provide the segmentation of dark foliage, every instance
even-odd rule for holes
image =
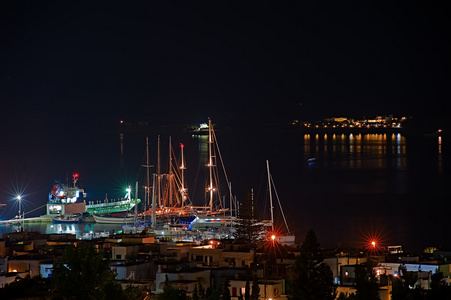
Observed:
[[[43,279],[38,276],[33,278],[28,277],[22,278],[18,277],[13,283],[7,284],[2,288],[0,288],[0,299],[22,299],[30,297],[46,297],[46,299],[56,299],[60,296],[56,293],[51,293],[51,283],[49,279]]]
[[[368,261],[367,263],[356,266],[355,270],[356,282],[356,300],[380,300],[379,293],[379,286],[373,268],[377,264],[371,261]]]
[[[259,298],[260,288],[258,283],[258,279],[255,275],[254,277],[252,286],[251,299],[252,300],[258,300]]]
[[[61,295],[63,299],[81,299],[85,300],[94,299],[140,299],[144,297],[143,292],[138,288],[129,286],[125,291],[121,288],[120,283],[114,280],[115,275],[109,267],[109,262],[103,258],[102,254],[97,252],[95,248],[91,246],[77,248],[71,247],[67,248],[62,258],[62,262],[54,264],[52,283],[55,290]]]
[[[297,258],[288,283],[288,295],[289,299],[298,300],[330,300],[335,299],[336,293],[336,288],[333,281],[333,274],[328,265],[323,262],[323,258],[315,233],[310,230],[306,235],[303,243],[300,249],[300,254]]]
[[[224,279],[222,294],[222,300],[231,300],[231,296],[229,286],[230,288],[230,284],[228,279],[226,279],[225,281]]]

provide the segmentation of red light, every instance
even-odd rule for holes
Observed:
[[[184,144],[181,143],[180,146],[182,148],[184,148]]]
[[[78,175],[80,174],[77,173],[73,174],[74,179],[75,178],[78,178],[80,176]]]

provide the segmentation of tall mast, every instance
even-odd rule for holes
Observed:
[[[173,181],[172,162],[172,147],[171,143],[172,143],[171,137],[169,137],[169,185],[168,202],[168,206],[172,207],[174,206],[173,199]]]
[[[232,219],[233,215],[233,209],[232,200],[233,194],[232,196],[231,182],[229,182],[229,193],[230,207],[229,205],[230,209],[230,216]]]
[[[147,201],[149,201],[150,197],[150,174],[149,157],[149,139],[150,138],[146,137],[146,166],[147,184],[147,190],[146,188],[147,196]]]
[[[136,181],[135,190],[135,198],[134,215],[134,225],[137,226],[137,211],[138,205],[137,201],[138,197],[138,181]]]
[[[274,222],[273,209],[272,192],[271,178],[269,166],[269,162],[270,161],[266,160],[267,168],[268,182],[269,192],[270,204],[271,220],[271,224],[272,230],[274,233]]]
[[[209,167],[209,183],[208,190],[210,195],[209,204],[210,209],[210,213],[212,213],[213,207],[213,190],[214,192],[213,183],[213,166],[212,147],[213,140],[212,135],[212,128],[211,119],[209,119],[209,137],[208,141],[209,151],[209,161],[207,166]]]
[[[157,159],[157,185],[156,190],[157,188],[157,195],[156,193],[158,205],[161,206],[161,176],[160,171],[161,173],[160,156],[160,135],[158,135],[158,140]]]
[[[186,166],[184,156],[184,145],[182,144],[180,144],[181,150],[181,163],[180,167],[181,173],[181,186],[180,190],[182,198],[182,206],[185,206],[186,198],[186,192],[184,175],[184,171],[186,168]]]
[[[157,175],[153,174],[153,179],[152,196],[152,200],[151,217],[151,227],[152,229],[156,229],[156,197],[155,182],[156,176]]]

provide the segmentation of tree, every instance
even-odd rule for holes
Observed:
[[[39,297],[52,299],[52,297],[58,298],[59,295],[55,293],[51,293],[50,290],[51,284],[49,279],[38,276],[31,278],[28,274],[25,278],[17,277],[14,281],[9,284],[5,284],[0,290],[0,299],[24,299],[33,298],[39,296]]]
[[[258,279],[255,275],[254,277],[252,286],[251,299],[252,300],[257,300],[259,299],[260,289],[258,282]]]
[[[336,293],[336,287],[334,284],[332,272],[327,264],[323,262],[323,259],[315,233],[312,230],[308,231],[300,248],[300,253],[297,257],[291,273],[288,284],[288,298],[294,300],[330,300],[335,299]]]
[[[404,266],[400,266],[398,269],[399,276],[392,278],[392,289],[391,293],[392,297],[392,300],[417,299],[423,299],[423,290],[416,285],[416,283],[418,278],[414,272],[408,272]]]
[[[444,274],[441,272],[435,272],[437,273],[431,275],[431,289],[428,291],[426,299],[432,299],[430,300],[437,299],[451,299],[451,287],[450,285],[446,283]]]
[[[86,300],[93,299],[106,299],[106,291],[116,290],[115,298],[118,299],[123,296],[121,287],[118,283],[114,281],[115,274],[110,270],[108,261],[103,259],[102,253],[97,253],[93,246],[89,246],[80,248],[70,247],[67,248],[62,258],[62,262],[54,264],[53,274],[52,272],[54,289],[61,294],[64,299],[82,299]]]
[[[199,280],[198,293],[200,297],[200,298],[204,298],[205,294],[205,290],[202,285],[200,281]]]
[[[139,287],[130,285],[128,286],[127,286],[123,292],[124,298],[124,299],[128,300],[145,299],[146,297],[146,293]],[[114,299],[112,296],[108,297],[108,292],[107,294],[107,299]]]
[[[239,216],[238,225],[237,223],[236,228],[235,237],[237,241],[247,244],[251,246],[251,248],[257,248],[258,242],[262,239],[261,235],[263,231],[263,226],[257,222],[257,212],[252,192],[249,188],[244,201],[240,203]]]
[[[231,300],[231,296],[229,288],[230,286],[229,280],[227,279],[225,279],[223,285],[222,296],[222,300]]]
[[[245,286],[245,292],[244,299],[246,300],[250,300],[250,285],[249,280],[247,280]]]
[[[192,296],[192,300],[199,300],[198,287],[198,285],[195,285]]]
[[[375,263],[369,260],[368,262],[360,265],[356,265],[355,271],[356,281],[356,291],[355,295],[357,300],[380,300],[379,293],[379,285],[377,281],[373,267],[375,267]]]
[[[166,285],[165,285],[163,289],[163,293],[158,294],[157,299],[158,300],[188,300],[188,298],[185,291],[173,286],[170,284]]]

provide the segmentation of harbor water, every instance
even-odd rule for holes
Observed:
[[[385,245],[401,245],[407,249],[418,250],[431,246],[451,249],[451,242],[447,237],[448,220],[445,210],[451,198],[449,150],[450,140],[445,136],[434,135],[417,137],[404,136],[400,133],[333,133],[327,132],[307,133],[296,131],[273,130],[258,129],[217,130],[216,134],[221,153],[217,155],[217,164],[220,168],[223,162],[234,194],[238,201],[246,196],[246,191],[252,187],[259,212],[262,218],[269,219],[269,210],[266,168],[265,161],[269,161],[274,183],[291,232],[301,241],[306,232],[311,228],[316,232],[321,244],[327,247],[348,247],[361,246],[369,236],[378,236]],[[26,212],[36,209],[33,216],[45,213],[37,207],[45,205],[52,180],[73,170],[80,173],[80,182],[88,195],[88,201],[102,200],[108,192],[108,198],[123,198],[125,187],[138,182],[143,196],[145,177],[145,139],[149,136],[152,173],[156,173],[157,151],[157,134],[161,137],[160,146],[162,165],[162,171],[166,170],[168,141],[170,135],[175,154],[179,156],[178,144],[183,143],[187,168],[185,173],[189,196],[194,205],[204,205],[207,201],[205,180],[207,175],[205,164],[207,145],[205,135],[168,129],[162,131],[144,131],[104,132],[80,137],[77,150],[70,150],[53,165],[44,169],[43,175],[31,180],[37,192],[30,191],[24,208]],[[83,234],[94,232],[120,230],[120,225],[82,224],[73,225],[33,224],[27,225],[43,232],[71,232]],[[13,217],[18,212],[13,200],[9,200],[2,213],[1,219]],[[228,204],[227,182],[223,179],[223,184],[218,188]],[[284,223],[276,210],[275,217],[278,224]],[[0,232],[5,232],[9,227],[1,225]],[[275,203],[275,210],[279,209],[279,204]]]

